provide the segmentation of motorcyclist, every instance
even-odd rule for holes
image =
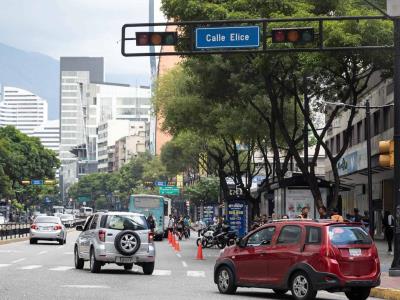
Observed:
[[[185,225],[184,218],[182,217],[180,217],[177,223],[176,227],[178,234],[179,241],[180,240],[182,240],[182,237],[185,229]]]

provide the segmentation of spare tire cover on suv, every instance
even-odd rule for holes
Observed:
[[[114,242],[115,247],[118,251],[120,253],[124,255],[131,255],[135,254],[138,250],[140,246],[141,243],[139,235],[135,232],[131,230],[124,230],[117,234],[115,239]]]

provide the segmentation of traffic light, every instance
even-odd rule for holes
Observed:
[[[387,140],[385,141],[379,141],[379,166],[384,167],[388,167],[393,168],[394,166],[394,141],[392,140]]]
[[[177,43],[177,33],[175,32],[136,32],[136,45],[139,46],[151,46],[172,45],[176,45]]]
[[[305,27],[307,28],[278,28],[272,29],[272,42],[275,43],[291,43],[304,44],[309,43],[314,41],[314,28],[310,27]]]

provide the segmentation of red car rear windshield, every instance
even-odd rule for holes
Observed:
[[[360,227],[340,226],[329,226],[329,236],[330,240],[333,245],[338,245],[359,244],[371,244],[372,241],[368,234]]]

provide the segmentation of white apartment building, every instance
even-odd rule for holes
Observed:
[[[141,121],[119,120],[109,120],[98,127],[98,168],[99,172],[113,171],[113,162],[112,158],[114,157],[114,148],[117,141],[125,137],[131,137],[137,140],[142,146],[137,150],[140,152],[145,152],[149,144],[149,134],[150,128],[148,122]],[[136,148],[135,151],[137,154]]]
[[[59,120],[50,120],[46,122],[35,128],[34,129],[30,135],[31,136],[38,137],[40,140],[43,146],[57,153],[57,155],[59,154],[60,136],[60,131]]]
[[[0,126],[12,125],[22,132],[26,134],[30,135],[36,127],[41,125],[47,121],[48,105],[46,101],[38,96],[26,90],[14,87],[4,86],[1,91],[0,106]]]

